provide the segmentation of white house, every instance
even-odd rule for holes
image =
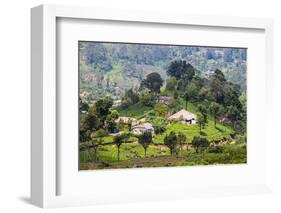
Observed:
[[[143,124],[134,126],[132,129],[132,133],[138,135],[140,135],[144,133],[145,132],[149,132],[153,135],[154,134],[154,130],[153,126],[149,123],[145,123]]]
[[[194,114],[184,109],[183,109],[178,112],[174,114],[169,117],[168,116],[168,121],[178,121],[184,124],[195,124],[197,119],[197,116]]]
[[[129,124],[130,121],[133,127],[134,126],[139,124],[139,120],[138,122],[135,118],[122,116],[120,117],[114,121],[119,124],[119,123],[122,124]]]

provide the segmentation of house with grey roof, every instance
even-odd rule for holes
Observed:
[[[153,136],[154,132],[154,129],[152,125],[153,124],[148,123],[144,123],[144,124],[137,125],[131,128],[133,129],[131,130],[133,134],[140,135],[144,133],[145,132],[150,132]]]

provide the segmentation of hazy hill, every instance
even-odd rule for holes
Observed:
[[[216,48],[198,47],[178,46],[156,45],[127,44],[113,43],[79,42],[80,77],[80,93],[92,93],[87,99],[95,99],[99,97],[110,96],[116,99],[120,98],[125,89],[137,87],[142,79],[148,74],[152,72],[157,72],[161,75],[163,79],[167,79],[166,71],[171,61],[178,59],[182,59],[193,65],[197,69],[201,71],[201,75],[208,75],[216,69],[222,70],[228,80],[240,85],[242,90],[246,91],[246,49],[230,48]]]

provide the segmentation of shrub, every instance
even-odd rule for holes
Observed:
[[[223,151],[223,147],[221,146],[212,146],[208,148],[208,152],[211,153],[222,153]]]
[[[155,98],[153,94],[151,93],[143,93],[140,98],[140,101],[142,105],[152,107],[155,105]]]
[[[196,148],[196,152],[200,151],[199,150],[199,148],[205,148],[209,146],[209,140],[208,142],[207,138],[198,136],[194,136],[193,140],[192,141],[192,146]]]

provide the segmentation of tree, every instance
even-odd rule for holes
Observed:
[[[192,82],[191,82],[187,85],[184,95],[183,93],[183,98],[185,101],[185,107],[187,111],[187,102],[192,100],[196,100],[198,93],[198,91],[195,84]]]
[[[199,148],[205,148],[209,146],[209,142],[206,138],[198,136],[194,136],[193,140],[192,141],[192,146],[196,148],[196,151],[198,154]]]
[[[165,118],[157,117],[155,118],[154,118],[152,122],[153,122],[153,126],[155,134],[161,134],[165,132],[166,131],[166,127]]]
[[[166,90],[170,92],[175,92],[175,91],[177,87],[177,79],[174,77],[172,77],[166,80]]]
[[[114,137],[113,142],[117,147],[118,151],[117,154],[118,162],[120,159],[120,148],[123,142],[129,138],[128,134],[123,134],[125,133],[118,135],[117,135]]]
[[[159,73],[155,72],[151,73],[146,76],[146,79],[142,80],[141,84],[141,88],[146,88],[150,91],[157,94],[160,93],[160,88],[161,88],[163,84],[163,80],[160,75]]]
[[[187,104],[190,98],[190,94],[187,92],[185,92],[183,96],[183,98],[185,101],[185,108],[187,111]]]
[[[192,81],[191,82],[190,81],[186,87],[185,91],[188,93],[189,93],[189,97],[191,101],[196,101],[198,96],[199,89],[198,89],[196,84]]]
[[[165,136],[164,139],[164,143],[170,150],[170,152],[171,156],[172,156],[176,148],[178,143],[177,136],[175,133],[176,132],[171,131],[170,134]]]
[[[216,123],[217,119],[220,109],[220,105],[215,102],[212,102],[210,105],[210,111],[213,116],[214,120],[214,124],[216,128]]]
[[[145,156],[146,158],[146,154],[148,146],[153,143],[152,137],[152,133],[147,131],[146,131],[138,137],[138,143],[142,145],[144,149],[145,153]]]
[[[207,107],[202,104],[198,104],[197,108],[199,113],[201,113],[203,117],[203,121],[204,119],[202,127],[205,128],[205,126],[208,122],[208,112]]]
[[[226,82],[226,80],[223,73],[220,70],[216,69],[214,73],[214,74],[211,75],[210,80],[210,90],[217,103],[222,104],[224,103],[224,86]]]
[[[181,132],[179,132],[177,137],[179,145],[180,145],[180,151],[182,155],[182,147],[185,142],[186,142],[186,138],[185,134],[184,134]]]
[[[127,99],[128,99],[130,100],[132,104],[134,104],[138,102],[139,102],[139,94],[131,88],[131,89],[125,91],[124,99],[128,101]]]
[[[229,120],[233,123],[233,127],[235,128],[240,114],[239,111],[236,106],[230,106],[228,107],[227,108],[227,112],[226,114]]]
[[[203,113],[198,113],[197,116],[197,121],[200,131],[200,135],[202,132],[202,127],[203,129],[206,123],[203,115],[201,114]]]
[[[155,102],[155,98],[153,94],[151,93],[143,93],[140,98],[140,103],[145,106],[152,107],[154,106],[156,101]]]
[[[157,116],[164,117],[166,114],[168,110],[166,105],[162,103],[157,103],[156,105],[155,103],[154,110]]]
[[[79,108],[80,112],[86,111],[87,112],[89,108],[89,106],[86,102],[82,101],[81,97],[79,97]]]
[[[111,98],[107,97],[106,98],[96,101],[94,105],[89,109],[89,113],[92,114],[96,115],[99,120],[101,121],[102,125],[104,125],[104,123],[108,114],[110,113],[110,108],[111,108],[113,104],[113,100]]]
[[[210,101],[215,101],[215,100],[211,93],[210,94],[210,90],[206,87],[203,87],[199,90],[198,95],[198,100],[200,100],[205,103],[208,104],[209,104]]]
[[[119,116],[119,115],[118,111],[114,110],[112,110],[107,116],[105,122],[105,129],[109,132],[111,133],[112,132],[117,129],[117,125],[115,121]]]
[[[91,146],[94,150],[94,162],[97,162],[97,155],[98,147],[102,144],[103,140],[102,138],[105,136],[106,136],[106,132],[102,129],[100,129],[97,131],[92,133],[90,137],[91,137]]]
[[[190,81],[194,77],[196,69],[190,64],[185,61],[186,60],[176,60],[172,62],[171,63],[168,68],[167,73],[168,76],[170,76],[174,77],[178,80],[183,79],[187,81]]]
[[[83,142],[87,141],[91,139],[90,135],[92,131],[94,131],[100,128],[101,127],[101,123],[99,119],[96,115],[95,113],[90,112],[86,114],[81,114],[80,123],[80,130],[79,128],[80,134],[80,141]]]

